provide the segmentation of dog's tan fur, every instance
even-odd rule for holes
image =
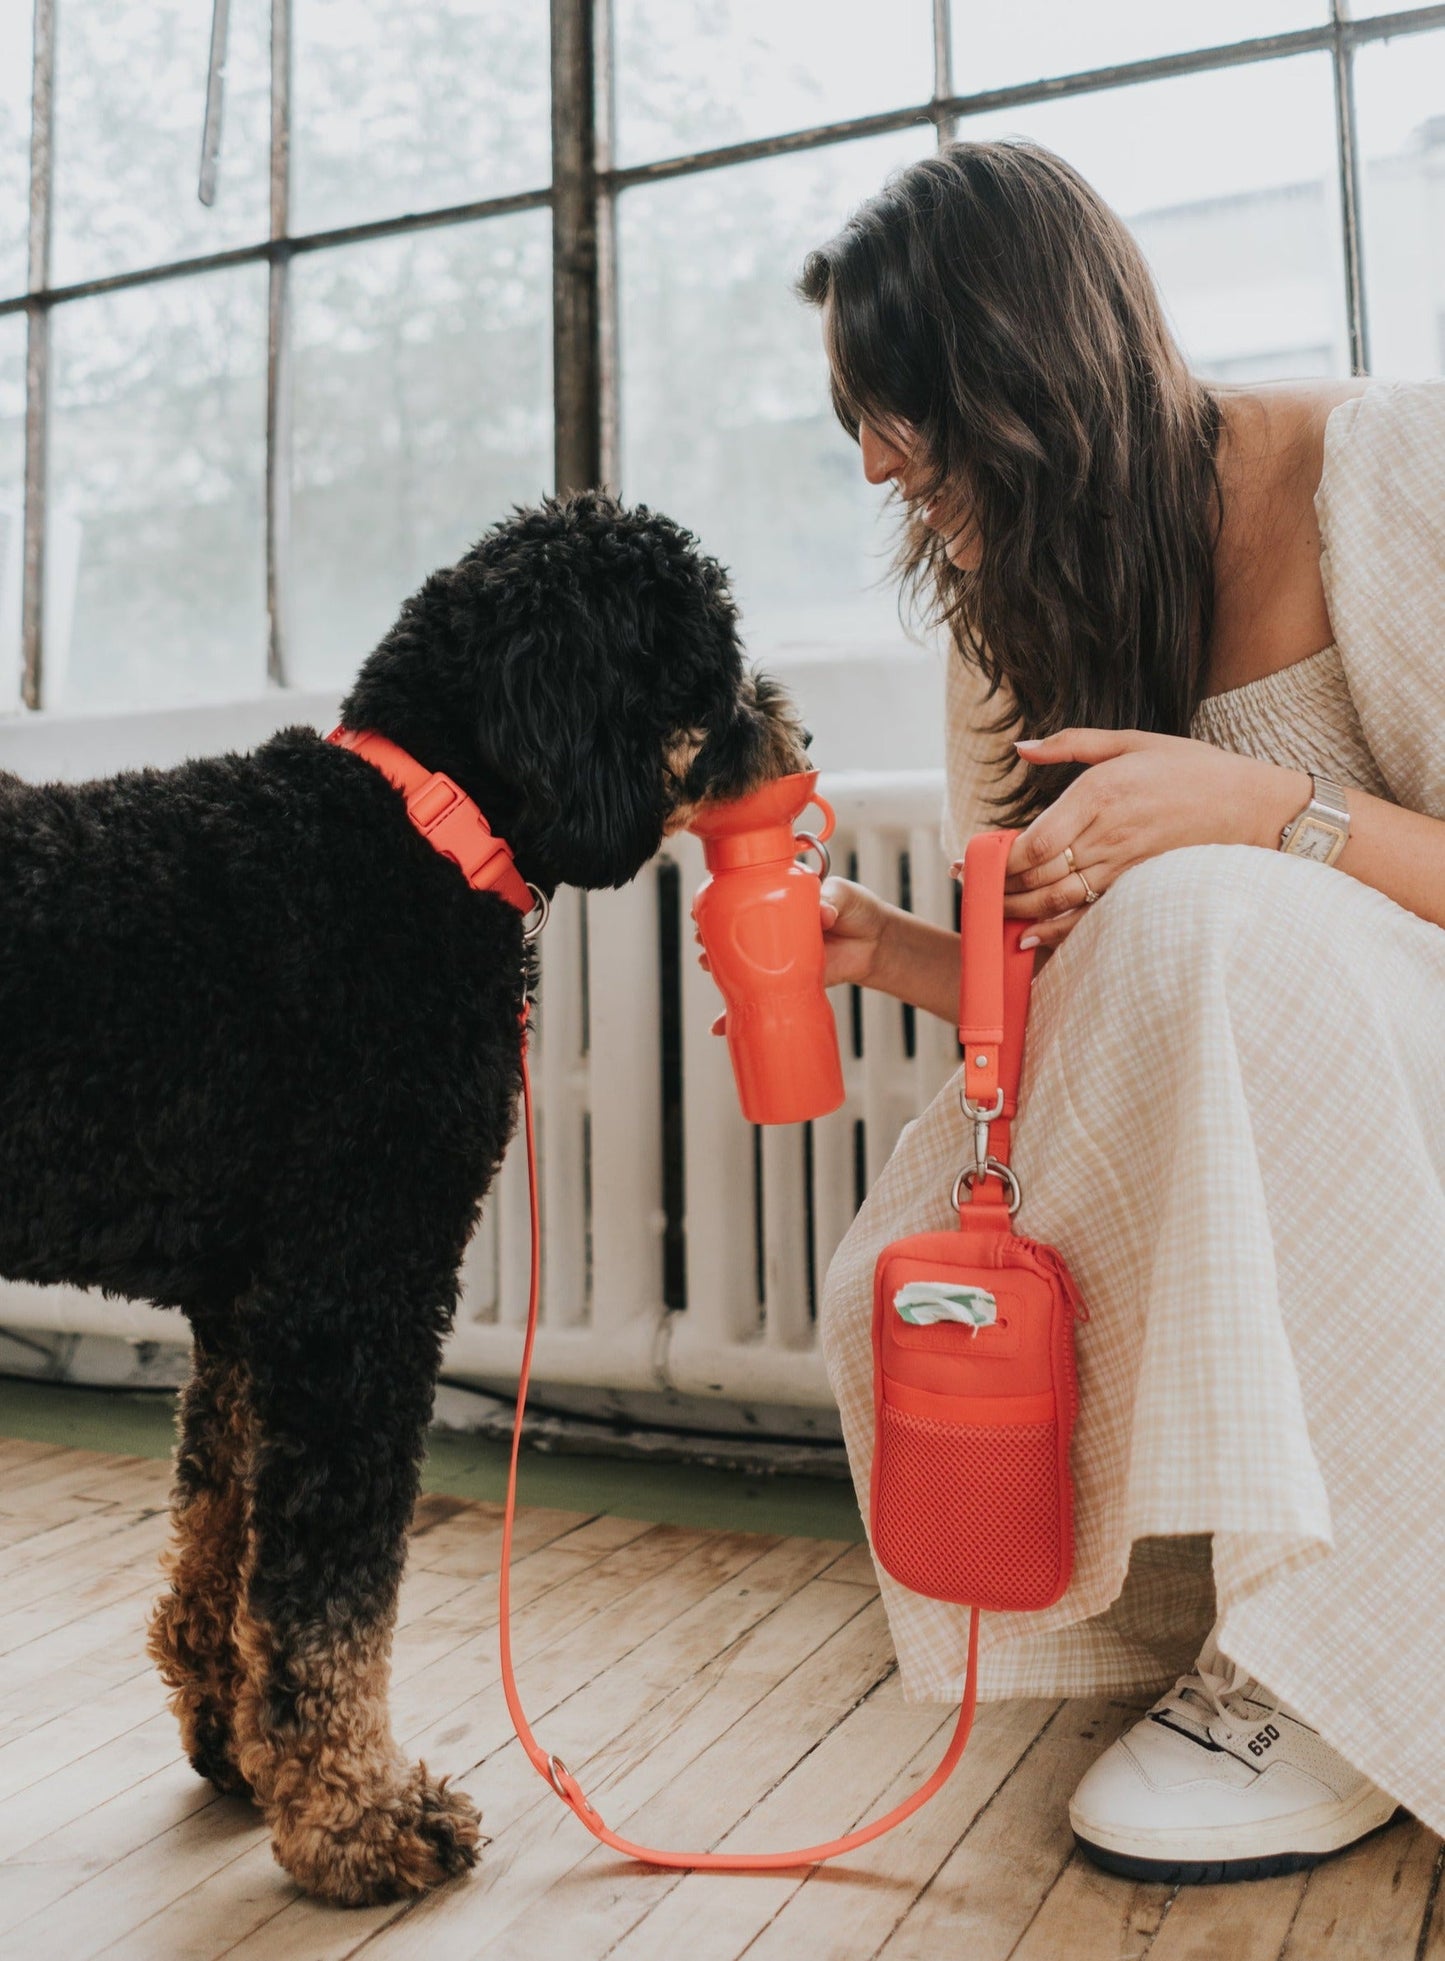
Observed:
[[[242,1673],[235,1637],[248,1535],[246,1490],[251,1441],[251,1419],[243,1367],[237,1362],[212,1362],[198,1350],[195,1372],[181,1394],[179,1415],[182,1443],[172,1502],[172,1541],[163,1565],[170,1584],[154,1609],[149,1629],[148,1650],[170,1692],[169,1705],[179,1721],[183,1747],[193,1766],[223,1791],[244,1794],[249,1789],[235,1762],[232,1729]]]
[[[277,1860],[307,1889],[340,1904],[357,1905],[419,1893],[473,1865],[480,1835],[477,1809],[465,1794],[429,1776],[425,1764],[409,1765],[391,1736],[387,1706],[391,1622],[350,1636],[315,1641],[280,1657],[266,1625],[243,1612],[235,1626],[245,1673],[235,1711],[238,1764],[267,1816]],[[278,1726],[274,1717],[276,1676],[284,1669],[286,1698],[295,1720]]]

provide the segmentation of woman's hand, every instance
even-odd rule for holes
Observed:
[[[826,988],[841,984],[872,985],[890,915],[896,912],[869,889],[845,878],[830,876],[821,884],[820,907],[824,936],[825,964],[824,984]]]
[[[1015,745],[1028,764],[1079,762],[1089,767],[1015,839],[1007,861],[1005,915],[1035,922],[1022,944],[1058,946],[1083,916],[1089,890],[1101,896],[1129,867],[1174,848],[1205,843],[1244,843],[1276,848],[1283,827],[1309,800],[1313,788],[1308,773],[1232,753],[1205,742],[1138,731],[1079,728]]]

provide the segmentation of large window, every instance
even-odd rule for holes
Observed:
[[[18,6],[0,10],[0,705],[90,708],[243,698],[275,685],[342,687],[427,572],[460,552],[512,503],[541,496],[552,482],[549,15],[539,0],[221,0],[36,0],[19,46]]]
[[[0,705],[61,708],[233,698],[276,686],[344,686],[410,589],[516,501],[598,476],[686,521],[731,566],[751,646],[763,654],[891,652],[902,639],[888,578],[890,515],[830,415],[816,319],[790,293],[802,256],[893,168],[947,136],[1026,134],[1067,155],[1136,229],[1192,364],[1218,381],[1445,368],[1445,7],[1340,0],[666,0],[52,0],[0,6]]]

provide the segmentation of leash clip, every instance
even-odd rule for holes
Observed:
[[[971,1099],[961,1085],[959,1099],[961,1110],[972,1126],[974,1163],[960,1170],[952,1187],[951,1204],[957,1210],[962,1190],[983,1182],[991,1176],[999,1178],[1004,1185],[1010,1214],[1017,1211],[1022,1201],[1021,1187],[1016,1175],[1009,1166],[991,1153],[989,1139],[990,1126],[1004,1113],[1005,1095],[1002,1086],[996,1090],[992,1106],[983,1105]]]
[[[974,1165],[973,1170],[975,1178],[981,1179],[987,1177],[991,1159],[989,1144],[989,1131],[991,1124],[1003,1113],[1005,1098],[1002,1086],[996,1090],[992,1107],[977,1103],[967,1095],[966,1090],[960,1087],[959,1094],[960,1106],[965,1117],[973,1126]]]

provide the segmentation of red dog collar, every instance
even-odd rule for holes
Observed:
[[[442,772],[430,772],[406,751],[376,731],[360,732],[339,725],[327,735],[326,742],[354,751],[372,764],[404,795],[409,820],[439,854],[455,863],[475,890],[493,890],[526,916],[536,909],[539,900],[517,871],[508,843],[493,834],[483,814],[455,781]]]

